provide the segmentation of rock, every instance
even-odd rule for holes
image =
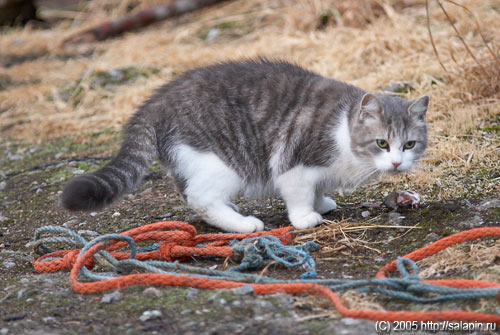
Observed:
[[[234,300],[232,303],[232,305],[236,307],[240,307],[242,304],[240,300]]]
[[[253,287],[249,285],[244,285],[242,286],[231,290],[231,291],[236,294],[241,295],[247,295],[253,293],[254,291]]]
[[[366,218],[370,216],[371,215],[370,211],[363,211],[362,213],[361,211],[361,216],[364,218]]]
[[[95,217],[97,214],[97,212],[91,212],[89,215],[93,217]]]
[[[24,319],[27,315],[28,314],[24,313],[20,312],[21,313],[15,313],[9,314],[2,316],[2,320],[5,322],[15,321]]]
[[[462,228],[469,229],[482,226],[484,223],[483,219],[478,215],[474,215],[471,219],[458,223],[458,225]]]
[[[139,318],[140,321],[143,322],[153,319],[161,318],[162,316],[162,315],[161,311],[157,310],[147,310],[149,311],[144,311],[140,317]]]
[[[390,223],[398,225],[405,217],[400,214],[402,213],[396,212],[390,212],[389,215],[389,221]]]
[[[9,218],[5,216],[1,216],[0,214],[0,222],[3,222],[9,219]]]
[[[158,289],[154,287],[148,287],[143,291],[143,295],[152,297],[156,297],[158,298],[163,296],[163,292]]]
[[[433,242],[438,240],[442,237],[437,234],[437,233],[432,232],[430,233],[425,237],[425,241],[428,242]]]
[[[76,175],[79,175],[84,173],[85,171],[81,169],[75,169],[77,170],[73,170],[72,173]]]
[[[198,296],[199,294],[199,290],[193,288],[189,288],[185,298],[189,300],[190,300]]]
[[[106,294],[101,298],[101,302],[104,303],[112,303],[120,300],[122,296],[122,294],[118,291],[114,291],[114,292],[107,294]]]
[[[57,322],[57,319],[53,317],[49,316],[50,317],[46,317],[42,318],[42,322],[46,324],[53,324]]]
[[[0,330],[0,334],[3,335],[5,335],[9,333],[9,329],[7,328],[1,328]]]
[[[62,224],[63,227],[67,228],[71,228],[75,226],[79,223],[79,220],[77,219],[74,219],[70,220]]]
[[[500,208],[500,199],[488,199],[481,201],[481,203],[479,205],[480,209],[491,209]]]
[[[7,261],[2,262],[2,266],[7,269],[9,269],[15,266],[16,264],[16,263],[10,260],[5,260]]]
[[[6,190],[5,189],[7,185],[5,181],[1,181],[3,182],[0,182],[0,191]]]
[[[122,214],[118,212],[114,212],[112,215],[113,218],[118,217]]]

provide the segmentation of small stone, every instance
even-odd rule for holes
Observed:
[[[237,300],[234,300],[232,303],[232,305],[236,307],[240,307],[242,305],[241,301]]]
[[[61,158],[64,154],[64,152],[58,152],[60,153],[56,153],[54,156],[55,159],[57,159]]]
[[[406,218],[403,216],[398,212],[390,212],[389,215],[389,221],[394,224],[396,224],[396,225],[400,223],[402,219]]]
[[[93,217],[95,217],[97,214],[97,212],[91,212],[89,215]]]
[[[192,310],[188,309],[184,309],[186,310],[183,310],[179,313],[182,315],[184,315],[192,313]]]
[[[208,32],[206,38],[207,41],[212,41],[218,38],[218,37],[220,33],[220,29],[218,28],[211,28]]]
[[[163,292],[158,289],[154,287],[147,287],[143,292],[144,295],[147,296],[155,297],[159,298],[163,296]]]
[[[114,292],[107,294],[106,294],[101,298],[101,302],[104,303],[112,303],[120,300],[122,296],[122,294],[118,291],[114,291]]]
[[[3,222],[9,219],[9,218],[5,216],[1,216],[0,214],[0,222]]]
[[[500,208],[500,199],[486,199],[488,200],[483,200],[479,205],[480,208],[483,209],[491,209]]]
[[[66,228],[70,228],[78,224],[79,222],[79,220],[77,219],[74,219],[70,220],[62,224],[62,226]]]
[[[185,298],[189,300],[194,298],[198,296],[199,294],[199,290],[193,288],[189,288]]]
[[[113,218],[118,217],[122,214],[118,212],[114,212],[112,215]]]
[[[144,311],[140,317],[139,318],[140,321],[143,322],[153,319],[160,318],[162,317],[162,315],[161,311],[157,310],[147,310],[149,311]]]
[[[35,193],[38,194],[42,192],[43,190],[41,188],[37,188]]]
[[[73,170],[72,173],[76,175],[79,175],[84,173],[85,171],[81,169],[75,169],[77,170]]]
[[[5,181],[1,181],[3,182],[0,182],[0,191],[3,191],[6,187],[7,185]]]
[[[374,261],[378,263],[383,262],[384,262],[384,258],[380,257],[376,257],[375,259],[374,257]]]
[[[2,264],[3,267],[9,269],[15,266],[16,264],[14,262],[7,260],[8,261],[4,261]]]
[[[28,314],[24,313],[20,312],[22,313],[17,313],[9,314],[2,316],[2,320],[6,322],[15,321],[24,319],[27,315]]]
[[[361,211],[361,216],[364,218],[366,218],[370,216],[371,215],[370,211],[363,211],[362,213]]]
[[[433,242],[438,240],[442,237],[437,234],[437,233],[432,232],[430,233],[425,237],[425,241],[429,242]]]
[[[5,335],[9,333],[9,329],[7,328],[1,328],[0,330],[0,334],[3,335]]]
[[[248,285],[244,285],[237,288],[230,290],[234,293],[240,295],[248,295],[254,292],[254,290],[252,286]]]
[[[222,297],[219,301],[219,304],[222,305],[226,305],[227,303],[228,302],[224,299]]]
[[[52,324],[57,322],[56,318],[49,316],[50,317],[46,317],[42,318],[42,322],[46,324]]]

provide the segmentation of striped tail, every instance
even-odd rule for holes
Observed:
[[[126,129],[125,138],[119,152],[115,158],[105,166],[97,171],[79,176],[70,181],[64,188],[61,198],[63,207],[72,211],[88,211],[103,208],[116,200],[126,193],[131,191],[139,184],[157,155],[157,144],[155,131],[152,125],[141,122],[140,118],[138,115],[131,120]]]

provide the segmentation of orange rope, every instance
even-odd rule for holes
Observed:
[[[251,284],[226,280],[212,279],[186,275],[179,275],[148,273],[126,275],[121,277],[95,282],[81,282],[76,279],[82,266],[92,266],[94,254],[103,249],[111,251],[124,246],[125,242],[120,241],[108,246],[101,244],[94,245],[74,262],[75,251],[57,252],[59,256],[64,255],[63,260],[57,259],[57,267],[66,268],[71,267],[70,280],[71,286],[76,293],[95,293],[113,289],[119,289],[133,285],[161,285],[191,287],[207,289],[229,289],[247,285],[252,286],[256,294],[271,294],[279,292],[294,294],[310,294],[326,298],[332,303],[341,315],[345,317],[375,320],[400,321],[470,321],[495,323],[500,324],[500,315],[482,313],[460,310],[426,311],[421,312],[399,311],[353,310],[344,306],[337,294],[326,287],[318,284],[308,283],[291,283]],[[291,227],[286,227],[267,232],[262,232],[250,234],[214,234],[196,235],[196,230],[192,226],[179,222],[161,222],[131,230],[123,234],[142,240],[150,237],[155,240],[167,241],[163,251],[148,253],[154,257],[168,257],[172,259],[202,254],[199,249],[230,248],[225,246],[231,239],[240,239],[267,234],[272,234],[282,239],[283,244],[291,244]],[[496,227],[489,228],[478,228],[452,235],[413,252],[405,256],[415,261],[428,257],[452,245],[489,236],[500,237],[500,228]],[[500,287],[498,283],[460,279],[453,280],[429,280],[424,282],[439,285],[461,288],[488,288]],[[47,255],[42,257],[35,262],[35,271],[40,272],[52,272],[53,268],[47,265],[53,261],[40,263]],[[377,278],[382,278],[396,269],[394,260],[382,268],[377,274]],[[174,227],[181,230],[170,232],[160,232],[152,233],[151,230],[165,229]],[[213,254],[227,256],[226,249],[214,249]],[[195,246],[203,242],[210,242],[213,246],[201,248]],[[114,256],[125,257],[128,253],[118,253]]]

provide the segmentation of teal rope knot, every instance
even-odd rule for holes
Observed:
[[[263,265],[264,259],[270,259],[278,262],[286,266],[293,267],[303,265],[308,271],[302,275],[302,279],[316,277],[315,266],[314,260],[310,255],[310,251],[315,251],[321,249],[317,243],[310,241],[303,245],[291,246],[283,245],[277,237],[270,235],[263,236],[244,239],[240,241],[233,241],[229,244],[233,247],[233,254],[236,260],[241,260],[241,264],[233,268],[228,271],[237,272],[258,268]]]

